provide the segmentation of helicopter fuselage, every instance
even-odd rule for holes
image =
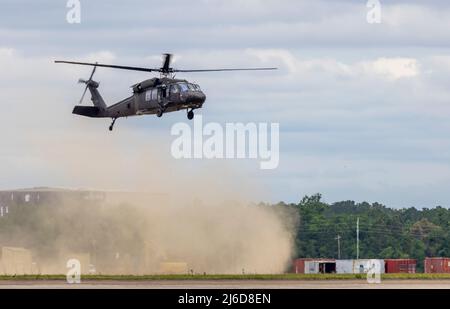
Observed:
[[[186,80],[167,78],[153,78],[141,82],[132,86],[133,91],[133,95],[110,106],[106,106],[98,90],[98,83],[94,81],[89,81],[87,85],[90,90],[94,107],[82,106],[75,106],[73,113],[84,116],[96,118],[111,118],[115,119],[123,117],[142,115],[156,114],[160,117],[164,113],[182,110],[185,109],[189,112],[202,107],[206,99],[205,95],[197,84],[190,83]]]

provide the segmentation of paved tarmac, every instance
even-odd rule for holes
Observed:
[[[31,281],[0,281],[0,289],[26,289],[30,288],[39,289],[47,289],[51,288],[56,289],[206,289],[301,289],[450,289],[450,280],[385,280],[380,284],[369,284],[363,280],[328,280],[318,281],[296,280],[193,280],[129,281],[82,281],[81,284],[68,284],[64,281],[39,280]]]

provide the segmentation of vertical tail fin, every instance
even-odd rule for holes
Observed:
[[[103,99],[98,90],[99,83],[92,80],[87,81],[81,80],[79,81],[86,84],[86,89],[90,89],[89,90],[91,94],[91,99],[94,105],[95,106],[84,106],[78,105],[74,107],[73,113],[76,114],[89,117],[93,117],[97,118],[106,116],[106,112],[107,106]]]
[[[100,111],[105,111],[107,108],[107,106],[105,102],[100,94],[98,90],[99,83],[96,82],[92,80],[87,83],[87,85],[89,90],[91,94],[91,99],[95,107],[99,108]]]

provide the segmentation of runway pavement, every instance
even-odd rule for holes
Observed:
[[[450,289],[450,280],[386,280],[379,284],[370,284],[363,280],[328,280],[318,281],[296,280],[172,280],[150,281],[82,281],[81,284],[69,284],[64,281],[38,280],[30,281],[0,281],[0,289],[27,289],[31,288],[40,289],[142,289],[246,289],[350,289]]]

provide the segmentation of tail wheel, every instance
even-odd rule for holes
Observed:
[[[157,117],[162,117],[163,113],[162,109],[161,111],[160,109],[157,113]]]
[[[192,110],[187,113],[187,117],[190,121],[191,120],[194,118],[194,113]]]

